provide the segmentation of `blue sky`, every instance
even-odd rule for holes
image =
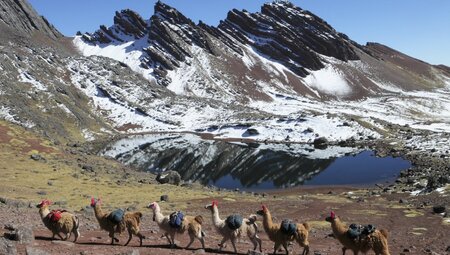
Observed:
[[[368,41],[382,43],[407,54],[433,64],[445,64],[450,67],[450,1],[446,0],[309,0],[291,0],[296,5],[312,12],[324,19],[338,31],[346,34],[352,39],[364,45]],[[148,19],[153,13],[153,7],[156,0],[33,0],[29,0],[33,6],[63,33],[68,36],[74,35],[77,31],[88,32],[93,32],[102,24],[108,26],[112,25],[115,11],[127,8],[137,11],[143,18]],[[219,21],[225,18],[228,11],[233,8],[244,9],[253,12],[259,11],[262,4],[269,1],[259,0],[164,0],[163,2],[176,8],[195,22],[201,20],[210,25],[217,25]]]

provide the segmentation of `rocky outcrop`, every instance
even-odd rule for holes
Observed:
[[[250,13],[246,11],[240,11],[235,9],[229,12],[227,18],[219,24],[219,28],[231,35],[237,40],[244,44],[248,44],[264,54],[286,66],[298,75],[305,77],[308,73],[305,69],[318,70],[324,67],[319,54],[337,58],[344,61],[359,59],[348,39],[337,32],[328,24],[322,19],[307,11],[301,9],[288,2],[274,2],[263,5],[260,13]]]
[[[119,12],[116,12],[114,18],[114,25],[109,28],[103,25],[101,25],[99,30],[92,34],[87,33],[82,36],[87,41],[93,43],[100,43],[104,44],[114,42],[124,42],[130,40],[138,40],[146,35],[147,25],[143,18],[137,13],[129,9],[126,9]]]
[[[42,16],[37,13],[28,2],[27,0],[2,0],[0,3],[0,23],[4,23],[8,26],[25,35],[32,34],[37,31],[38,31],[54,39],[59,38],[64,36],[52,25]]]

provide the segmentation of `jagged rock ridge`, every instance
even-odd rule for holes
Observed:
[[[76,38],[76,44],[84,53],[112,57],[125,62],[147,77],[155,78],[158,83],[179,94],[211,98],[231,102],[235,101],[246,102],[253,100],[272,101],[274,96],[280,94],[290,94],[325,99],[334,98],[359,99],[387,90],[385,84],[391,84],[405,90],[426,89],[433,87],[442,87],[446,81],[441,76],[446,70],[413,59],[394,63],[380,56],[374,47],[358,45],[344,34],[336,31],[325,21],[313,14],[286,1],[277,1],[263,5],[260,12],[250,13],[244,10],[231,10],[218,27],[210,26],[200,21],[198,25],[172,7],[158,1],[155,5],[153,14],[149,20],[144,20],[136,13],[130,10],[119,11],[114,18],[114,25],[109,28],[102,26],[93,34],[80,34],[81,41]],[[138,52],[139,57],[131,60],[110,55],[92,47],[97,46],[104,48],[113,45],[126,47],[126,51],[116,55],[124,56],[130,51]]]
[[[7,25],[16,29],[16,31],[20,31],[24,35],[39,31],[47,35],[52,38],[59,38],[63,36],[56,28],[52,25],[42,16],[40,16],[26,0],[2,0],[0,3],[0,20]]]

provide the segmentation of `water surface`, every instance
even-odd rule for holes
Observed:
[[[256,191],[293,187],[301,185],[370,185],[393,181],[400,171],[410,167],[410,163],[406,160],[392,157],[378,158],[370,151],[359,151],[353,148],[329,147],[324,150],[318,150],[309,145],[291,144],[238,144],[219,141],[204,140],[193,134],[162,134],[156,135],[138,136],[117,141],[104,150],[103,154],[114,157],[120,161],[144,171],[148,171],[156,173],[171,170],[178,171],[184,180],[198,181],[206,185],[212,185],[223,188]]]

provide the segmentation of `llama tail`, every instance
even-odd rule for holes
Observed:
[[[306,222],[302,224],[305,228],[308,232],[311,228],[310,225]]]
[[[249,215],[248,219],[250,224],[254,224],[257,220],[257,216],[254,214],[250,214],[252,215]]]
[[[203,217],[200,215],[196,215],[198,216],[195,216],[194,220],[200,224],[201,226],[203,222]]]
[[[79,218],[76,216],[74,214],[72,218],[74,227],[73,226],[72,232],[73,232],[75,237],[74,241],[75,243],[80,235],[79,228],[80,225]]]
[[[248,219],[248,223],[246,224],[251,225],[255,228],[257,234],[258,230],[258,226],[256,222],[257,220],[257,216],[255,214],[251,214],[247,219]]]
[[[141,220],[141,219],[143,216],[144,215],[140,212],[135,212],[135,214],[134,215],[136,220],[139,225]]]
[[[388,231],[384,229],[380,229],[380,233],[386,238],[388,238],[389,235]]]

